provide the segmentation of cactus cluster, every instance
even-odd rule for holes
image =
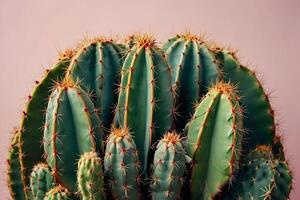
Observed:
[[[14,130],[7,162],[7,177],[11,198],[17,200],[41,200],[76,199],[91,200],[114,199],[152,199],[156,200],[197,199],[209,200],[214,199],[276,199],[281,200],[288,199],[292,186],[292,174],[286,161],[281,137],[276,133],[274,114],[268,97],[254,72],[240,63],[234,52],[206,41],[201,37],[189,32],[170,38],[161,48],[152,36],[145,34],[134,34],[129,36],[123,44],[109,38],[99,37],[81,42],[75,49],[62,53],[54,66],[46,72],[41,81],[37,81],[33,92],[28,98],[19,128]]]

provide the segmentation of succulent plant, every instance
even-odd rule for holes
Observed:
[[[80,194],[82,195],[82,199],[85,200],[100,200],[105,199],[104,187],[103,172],[102,160],[98,157],[96,152],[85,152],[81,157],[78,163],[77,178],[78,185]]]
[[[157,200],[163,199],[170,200],[175,200],[180,198],[180,194],[184,181],[183,176],[186,170],[186,162],[185,151],[181,142],[180,134],[173,133],[167,132],[164,136],[159,142],[157,146],[157,150],[155,152],[152,169],[152,176],[151,191],[152,199]]]
[[[268,97],[254,72],[240,64],[235,54],[217,45],[213,46],[199,37],[188,32],[171,38],[161,49],[152,36],[139,34],[132,35],[125,45],[103,37],[87,40],[79,45],[75,51],[68,51],[62,54],[56,63],[37,84],[27,103],[23,113],[20,127],[14,131],[7,160],[7,179],[12,199],[21,200],[42,199],[46,200],[65,199],[101,200],[106,199],[181,199],[274,199],[283,200],[288,199],[292,186],[292,174],[285,159],[282,138],[276,132],[274,114]]]
[[[145,36],[140,36],[136,44],[129,52],[124,62],[122,73],[121,83],[119,91],[119,97],[116,118],[116,125],[125,128],[129,128],[132,133],[139,155],[139,159],[142,166],[142,172],[144,173],[148,167],[148,157],[151,145],[160,139],[167,130],[171,129],[173,121],[173,91],[171,83],[171,69],[168,65],[163,53],[156,44],[154,39],[147,35]]]
[[[247,156],[247,161],[242,166],[236,181],[231,188],[221,199],[248,199],[252,199],[263,200],[270,199],[274,200],[287,199],[291,190],[291,186],[292,176],[287,164],[285,161],[281,161],[274,159],[270,147],[266,146],[259,146]]]
[[[34,167],[30,177],[30,189],[31,195],[30,195],[33,200],[43,200],[47,192],[55,186],[54,178],[50,169],[48,165],[44,163],[39,163]]]
[[[185,126],[185,124],[189,121],[191,116],[194,112],[194,105],[198,103],[200,97],[204,95],[209,87],[216,82],[221,75],[221,70],[219,69],[217,61],[214,55],[208,47],[201,37],[188,33],[185,34],[179,34],[172,38],[170,38],[166,44],[164,44],[163,48],[166,53],[167,59],[172,69],[172,83],[175,88],[175,91],[177,95],[176,103],[177,111],[179,114],[178,119],[176,123],[177,129],[181,131]]]
[[[117,102],[118,95],[117,91],[120,78],[122,64],[127,50],[123,45],[116,43],[111,39],[108,39],[100,36],[99,38],[87,39],[80,44],[77,49],[77,52],[69,66],[67,76],[79,85],[84,90],[88,93],[91,93],[91,97],[94,103],[100,117],[102,130],[110,130],[110,126],[112,122],[114,106]]]
[[[86,93],[72,82],[67,79],[61,83],[57,83],[49,99],[45,123],[46,125],[44,129],[44,139],[43,139],[45,155],[47,162],[51,168],[56,182],[61,183],[74,191],[77,187],[76,171],[77,169],[77,161],[84,152],[96,151],[100,152],[102,149],[102,133],[100,130],[100,121],[95,110],[92,102]]]
[[[234,175],[238,169],[238,164],[240,155],[242,138],[243,138],[242,117],[241,109],[238,102],[238,96],[235,91],[235,88],[231,85],[220,82],[211,88],[197,107],[195,113],[192,118],[187,127],[187,154],[193,159],[191,177],[191,199],[209,199],[217,195],[221,189]],[[204,160],[206,164],[203,164]]]
[[[104,165],[105,173],[108,179],[109,184],[113,198],[118,199],[139,199],[140,195],[139,187],[140,169],[140,163],[139,163],[137,150],[133,139],[128,130],[124,128],[122,129],[117,129],[113,128],[107,140],[106,146],[106,150],[104,158]]]

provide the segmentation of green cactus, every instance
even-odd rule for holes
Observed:
[[[9,151],[7,163],[7,175],[11,198],[17,200],[43,199],[48,200],[68,199],[99,200],[107,198],[118,199],[213,199],[231,200],[240,199],[270,199],[281,200],[288,199],[292,183],[292,174],[286,161],[281,137],[275,134],[274,114],[267,95],[254,72],[240,64],[234,53],[219,47],[209,45],[201,38],[188,32],[172,38],[163,46],[165,55],[151,35],[133,34],[125,45],[100,37],[86,41],[79,45],[75,57],[73,51],[64,52],[57,62],[37,84],[32,95],[29,96],[19,129],[15,130]],[[105,133],[109,134],[105,144],[103,139]],[[37,164],[46,161],[48,164]]]
[[[171,83],[171,69],[168,65],[161,51],[150,36],[146,35],[147,36],[139,36],[137,43],[130,51],[125,59],[123,67],[116,119],[116,124],[121,126],[123,128],[129,128],[132,133],[139,155],[139,159],[142,165],[142,172],[144,173],[148,166],[147,160],[151,145],[162,137],[164,133],[172,127],[173,119],[173,91]]]
[[[30,177],[30,178],[31,198],[34,200],[43,200],[47,192],[55,186],[54,179],[54,178],[51,171],[50,170],[49,166],[43,163],[39,163],[34,167]]]
[[[221,198],[222,199],[239,200],[237,199],[250,200],[254,199],[257,200],[281,200],[288,199],[289,194],[291,190],[292,180],[292,176],[286,162],[272,159],[272,155],[271,148],[258,146],[256,150],[248,155],[247,158],[248,161],[244,164],[242,166],[236,181],[233,185],[231,190],[226,193],[225,197]]]
[[[120,81],[120,76],[123,59],[127,50],[124,46],[116,43],[111,40],[100,37],[85,41],[81,44],[77,53],[69,66],[67,75],[87,92],[92,94],[92,97],[95,103],[95,107],[98,109],[101,122],[102,129],[109,130],[113,117],[113,108],[117,102],[117,95],[118,85]]]
[[[139,199],[140,194],[139,191],[139,178],[140,164],[138,160],[137,150],[133,139],[128,130],[129,129],[112,129],[111,133],[108,138],[106,148],[104,159],[104,167],[105,173],[108,178],[112,195],[116,199]]]
[[[82,155],[78,163],[77,178],[78,185],[80,194],[82,195],[82,199],[85,200],[100,200],[105,199],[104,190],[104,184],[103,175],[102,162],[95,152],[87,152]]]
[[[7,184],[9,188],[10,194],[12,199],[20,200],[24,200],[27,199],[27,189],[25,183],[23,174],[21,168],[19,150],[20,143],[19,142],[21,133],[20,133],[18,129],[17,129],[13,131],[13,135],[9,149],[9,152],[7,162]]]
[[[181,189],[183,185],[183,176],[185,172],[186,168],[185,163],[185,152],[181,143],[181,140],[179,135],[175,133],[167,133],[160,141],[157,146],[157,150],[155,152],[153,164],[152,174],[151,193],[153,200],[159,200],[163,199],[168,200],[174,200],[178,199]]]
[[[45,200],[70,200],[73,199],[69,196],[71,196],[69,191],[65,188],[60,185],[59,185],[55,187],[50,190],[46,195],[44,199]]]
[[[44,132],[44,139],[43,139],[45,155],[47,161],[53,172],[56,182],[61,183],[68,188],[73,191],[77,190],[76,171],[77,167],[76,162],[80,157],[80,155],[86,152],[95,151],[101,152],[102,146],[102,133],[99,126],[100,122],[92,103],[87,94],[73,83],[72,81],[66,79],[64,82],[57,84],[50,97],[47,109],[46,120]]]
[[[238,97],[233,86],[220,82],[215,85],[202,100],[198,106],[187,128],[187,150],[188,154],[193,160],[191,176],[191,193],[192,199],[210,199],[216,195],[220,190],[222,186],[226,184],[232,178],[238,167],[239,154],[243,132],[242,127],[242,116],[241,109],[238,102]]]
[[[217,81],[221,74],[221,72],[216,61],[215,57],[201,37],[192,34],[188,32],[187,33],[178,35],[168,40],[168,41],[163,48],[166,53],[168,61],[172,68],[172,83],[175,89],[177,96],[176,104],[178,115],[176,123],[177,128],[180,132],[182,130],[194,112],[194,107],[202,96],[207,92],[207,88]]]
[[[247,137],[243,145],[244,150],[248,150],[254,149],[258,145],[272,145],[273,143],[275,132],[274,113],[271,107],[268,97],[264,91],[261,84],[256,77],[254,72],[245,67],[241,65],[235,57],[234,54],[221,48],[217,48],[213,51],[215,51],[216,56],[220,63],[220,67],[223,72],[223,78],[226,82],[230,82],[237,85],[237,90],[241,97],[240,102],[241,106],[245,108],[246,112],[245,113],[243,125],[248,132]]]
[[[68,66],[73,55],[75,51],[67,50],[61,54],[57,62],[50,70],[46,70],[46,74],[43,76],[41,81],[36,81],[36,85],[34,89],[32,94],[28,96],[28,98],[21,122],[20,131],[20,145],[19,149],[20,153],[21,172],[22,172],[21,176],[24,176],[25,185],[29,187],[29,180],[30,174],[35,164],[43,161],[43,148],[41,145],[41,141],[43,137],[43,127],[45,120],[45,111],[44,111],[47,106],[48,98],[51,93],[51,88],[53,87],[54,81],[60,81],[64,78],[67,66]]]

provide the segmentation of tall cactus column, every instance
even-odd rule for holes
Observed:
[[[203,95],[207,92],[207,88],[211,86],[220,77],[221,73],[218,67],[215,57],[204,42],[200,37],[187,32],[187,33],[178,35],[168,40],[168,41],[163,48],[166,53],[168,62],[169,62],[172,68],[172,83],[175,88],[176,94],[176,106],[178,114],[176,122],[176,126],[181,132],[186,123],[187,123],[194,112],[194,107]]]
[[[139,153],[139,158],[142,165],[142,171],[145,172],[148,164],[147,162],[148,156],[150,150],[151,144],[161,138],[164,133],[171,128],[173,121],[173,92],[171,82],[171,69],[168,65],[161,50],[156,45],[154,40],[148,36],[140,36],[137,41],[137,43],[131,50],[125,59],[122,71],[122,75],[118,105],[116,118],[117,124],[124,128],[128,128],[132,134]]]
[[[100,122],[93,106],[93,104],[86,93],[69,80],[66,80],[62,83],[58,83],[50,97],[47,109],[43,143],[44,143],[45,156],[49,165],[54,173],[55,181],[60,183],[73,191],[77,190],[76,172],[77,168],[77,162],[81,154],[92,151],[96,151],[100,152],[102,148],[102,133],[100,130]]]
[[[62,81],[65,76],[66,71],[71,59],[74,54],[74,50],[67,50],[61,53],[58,59],[51,69],[46,70],[46,72],[40,81],[35,81],[36,85],[31,95],[28,96],[28,100],[24,109],[20,127],[20,146],[19,150],[20,152],[21,176],[24,176],[25,186],[28,187],[30,180],[29,181],[30,174],[34,166],[39,162],[43,162],[43,148],[40,144],[43,137],[43,127],[46,113],[44,111],[47,106],[48,102],[48,97],[50,96],[54,81]]]
[[[235,93],[234,87],[228,84],[218,83],[212,88],[199,104],[192,119],[189,123],[187,129],[188,133],[187,144],[188,155],[193,159],[191,179],[191,193],[192,199],[202,199],[206,200],[213,198],[221,190],[222,186],[229,182],[237,170],[242,138],[242,123],[241,110],[238,101],[238,97]]]
[[[87,92],[92,94],[92,99],[94,100],[95,106],[98,110],[102,128],[109,131],[113,116],[113,108],[117,103],[117,98],[118,94],[117,91],[120,80],[121,67],[127,50],[123,45],[118,44],[111,39],[107,39],[102,37],[92,39],[85,41],[78,47],[78,51],[71,63],[69,67],[67,76],[75,82]]]

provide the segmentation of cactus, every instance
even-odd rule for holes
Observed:
[[[129,129],[117,129],[113,128],[107,140],[105,156],[104,157],[104,167],[105,173],[108,178],[110,185],[112,196],[116,199],[139,199],[140,194],[139,191],[139,177],[140,164],[138,160],[138,155],[136,147],[133,139],[128,130]]]
[[[171,128],[173,121],[173,92],[171,84],[171,69],[168,65],[161,51],[150,36],[139,36],[137,43],[130,51],[125,59],[122,74],[119,98],[116,117],[117,121],[116,124],[121,126],[123,128],[129,128],[132,133],[139,155],[139,159],[142,165],[142,172],[144,173],[148,166],[147,160],[151,145],[156,141],[160,139],[165,132]],[[143,119],[139,121],[135,119]]]
[[[102,133],[99,126],[100,122],[92,103],[87,94],[70,80],[67,79],[61,83],[57,83],[49,99],[49,103],[47,109],[46,120],[44,132],[44,139],[43,139],[45,155],[47,161],[53,172],[55,179],[55,181],[62,184],[73,191],[77,190],[76,183],[76,171],[77,167],[76,162],[80,157],[81,154],[92,151],[101,151],[102,147]]]
[[[271,199],[278,200],[288,199],[289,194],[291,189],[292,177],[291,173],[285,161],[274,160],[272,157],[271,147],[258,146],[256,150],[251,153],[247,156],[247,162],[243,164],[239,173],[238,177],[236,181],[233,185],[231,190],[221,199],[242,199],[249,200],[253,199],[260,200],[267,200]]]
[[[7,162],[7,175],[11,198],[18,200],[41,199],[81,199],[85,200],[112,199],[234,199],[288,199],[292,183],[292,174],[286,161],[281,137],[276,132],[273,112],[268,97],[254,72],[240,64],[234,52],[209,45],[200,37],[187,32],[172,38],[163,46],[165,54],[150,35],[135,34],[128,38],[126,46],[102,37],[84,41],[76,50],[76,55],[71,51],[67,51],[37,84],[32,95],[30,95],[23,114],[20,128],[14,131]],[[104,133],[108,136],[105,144],[103,140]]]
[[[168,41],[163,48],[166,53],[168,61],[172,68],[172,83],[175,88],[175,91],[177,95],[176,105],[178,114],[178,119],[176,123],[177,129],[181,131],[186,123],[187,123],[194,112],[194,106],[207,91],[207,88],[217,81],[220,76],[221,72],[216,61],[214,54],[209,50],[208,46],[204,43],[202,38],[187,32],[187,33],[178,35],[168,40]]]
[[[175,133],[167,133],[160,141],[157,146],[157,150],[155,152],[153,164],[152,174],[152,180],[151,189],[152,199],[157,200],[163,199],[170,200],[174,200],[178,199],[183,183],[183,176],[185,172],[186,168],[185,163],[185,152],[181,143],[181,140],[179,135]]]
[[[77,53],[69,66],[67,77],[68,76],[87,92],[92,94],[92,97],[99,112],[100,119],[102,123],[102,129],[109,130],[113,117],[113,107],[117,102],[117,91],[120,78],[121,68],[124,55],[127,51],[125,47],[122,45],[117,44],[110,39],[100,37],[85,41],[81,44]]]
[[[30,178],[31,198],[34,200],[43,200],[47,192],[55,186],[54,179],[48,165],[44,164],[45,163],[41,163],[39,164],[38,164],[34,167],[30,177]]]
[[[43,127],[45,120],[45,113],[44,111],[47,106],[48,98],[51,93],[51,89],[53,85],[54,81],[60,81],[65,77],[66,68],[69,64],[70,60],[74,53],[72,50],[67,50],[61,54],[57,62],[50,70],[46,70],[46,74],[43,76],[41,81],[36,81],[36,85],[32,94],[28,96],[28,98],[21,122],[20,131],[20,145],[19,149],[20,153],[21,172],[22,172],[21,176],[24,176],[24,184],[29,187],[29,180],[30,174],[35,164],[43,161],[43,149],[40,143],[42,139],[43,135]]]
[[[209,199],[215,196],[220,191],[222,186],[226,184],[232,177],[237,170],[243,132],[242,127],[242,116],[241,109],[238,102],[238,98],[234,86],[220,82],[212,87],[197,107],[194,115],[188,125],[187,130],[188,134],[187,143],[187,150],[188,154],[193,160],[191,178],[191,193],[192,199]]]
[[[60,185],[59,185],[55,187],[50,190],[46,195],[44,199],[45,200],[71,200],[70,194],[68,190]]]
[[[86,200],[101,200],[105,198],[104,191],[103,171],[102,166],[101,160],[97,155],[97,153],[93,152],[87,152],[82,155],[78,163],[77,178],[78,183],[79,191],[83,198],[81,199]]]
[[[12,199],[23,200],[27,199],[27,191],[25,183],[23,174],[22,174],[20,161],[19,148],[20,133],[18,129],[13,130],[13,135],[9,149],[9,153],[7,163],[7,184],[9,188],[10,194]]]
[[[224,73],[222,79],[227,82],[231,81],[230,82],[237,85],[237,91],[242,97],[240,101],[241,106],[245,108],[246,110],[243,123],[245,128],[248,132],[247,137],[243,145],[243,149],[249,151],[254,148],[258,145],[272,145],[273,143],[275,132],[274,113],[272,109],[269,101],[268,96],[264,91],[261,84],[256,77],[254,72],[243,66],[239,63],[234,54],[220,48],[216,48],[215,52],[216,56],[220,63],[220,67]]]

